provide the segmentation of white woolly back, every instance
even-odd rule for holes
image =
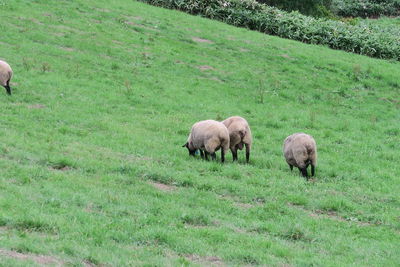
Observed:
[[[11,78],[13,73],[11,68],[9,64],[7,62],[0,60],[0,84],[4,86],[6,85],[7,81],[9,81]]]

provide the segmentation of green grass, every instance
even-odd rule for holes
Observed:
[[[400,28],[400,17],[393,17],[395,18],[387,17],[382,17],[378,19],[365,19],[365,20],[370,22],[371,23],[375,23],[379,25],[391,27],[396,26],[394,27]]]
[[[174,266],[222,264],[230,265],[347,266],[396,266],[400,261],[399,247],[400,239],[400,170],[398,166],[400,151],[400,81],[400,63],[374,59],[273,37],[170,10],[164,10],[133,1],[34,1],[16,0],[1,2],[0,9],[0,57],[6,59],[14,68],[13,95],[0,94],[1,127],[0,132],[0,266],[41,265],[37,261],[16,259],[3,251],[14,251],[28,255],[46,255],[67,264]],[[190,158],[183,146],[193,122],[205,119],[223,119],[232,115],[241,115],[249,121],[254,137],[254,144],[249,165],[244,164],[244,152],[239,154],[239,163],[233,163],[229,153],[226,165]],[[316,180],[307,182],[295,172],[291,173],[282,156],[282,143],[285,136],[302,130],[314,136],[320,152]],[[168,191],[156,189],[155,182],[171,186]],[[194,37],[211,41],[198,42]],[[201,66],[213,67],[201,71]]]
[[[385,30],[386,31],[391,31],[394,33],[400,34],[400,17],[381,17],[377,19],[364,19],[358,18],[354,19],[355,23],[360,24],[378,26]]]

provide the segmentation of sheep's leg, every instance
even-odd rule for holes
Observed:
[[[225,159],[225,152],[223,148],[221,150],[221,162],[224,163]]]
[[[7,94],[11,95],[11,89],[9,85],[9,80],[8,80],[5,86],[4,86],[7,92]]]
[[[212,160],[216,160],[216,153],[214,152],[210,154],[212,155],[211,156]]]
[[[204,154],[202,149],[199,149],[201,158],[204,159]]]
[[[245,144],[246,150],[246,162],[249,163],[250,153],[250,145],[249,144]]]
[[[291,171],[293,171],[293,165],[288,164],[290,168]]]
[[[237,160],[237,148],[235,147],[231,149],[232,154],[233,158],[233,161]]]
[[[299,166],[299,171],[301,172],[302,176],[308,178],[307,168],[306,167],[300,168]]]
[[[312,163],[311,168],[311,175],[312,177],[315,176],[315,167]]]
[[[209,158],[208,157],[209,153],[206,151],[204,151],[205,157],[205,158],[208,162]]]

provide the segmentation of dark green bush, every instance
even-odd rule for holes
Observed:
[[[143,2],[162,7],[184,11],[188,13],[219,20],[235,26],[243,27],[269,34],[313,44],[318,44],[327,45],[332,48],[370,56],[379,58],[400,60],[400,34],[395,34],[386,28],[378,28],[377,26],[361,25],[351,25],[343,22],[324,19],[318,19],[302,15],[297,12],[288,13],[273,7],[270,7],[252,0],[140,0]]]
[[[331,7],[332,0],[301,0],[303,1],[295,0],[257,0],[257,2],[276,7],[283,10],[288,11],[298,11],[303,14],[318,17],[328,17],[332,16],[331,12],[329,11]]]
[[[364,17],[362,18],[371,17],[378,17],[383,15],[390,16],[395,16],[400,15],[400,0],[334,0],[332,5],[337,15],[347,17]]]

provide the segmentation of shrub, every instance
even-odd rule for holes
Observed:
[[[334,0],[332,5],[335,11],[339,16],[350,17],[364,17],[362,18],[371,17],[376,17],[384,15],[389,16],[395,16],[400,15],[400,0]]]
[[[200,15],[225,22],[232,25],[242,27],[285,38],[301,41],[306,43],[327,45],[332,48],[379,58],[400,60],[400,36],[387,28],[380,28],[379,26],[365,25],[351,25],[343,22],[309,17],[296,12],[289,13],[278,9],[261,4],[253,0],[140,0],[143,2],[167,8],[180,10],[191,14]]]
[[[303,14],[308,15],[319,17],[329,17],[333,15],[329,11],[331,7],[332,0],[305,0],[301,1],[297,0],[258,0],[256,1],[270,6],[274,6],[280,9],[287,11],[298,11]]]

